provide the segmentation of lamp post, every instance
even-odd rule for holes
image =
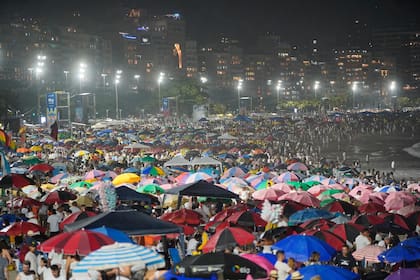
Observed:
[[[355,106],[355,94],[358,88],[357,86],[357,82],[355,80],[352,84],[352,107],[354,110]]]
[[[46,59],[46,56],[44,55],[38,55],[37,58],[37,63],[36,65],[35,72],[37,80],[39,80],[39,89],[37,95],[37,117],[40,124],[41,121],[41,84],[42,82],[40,78],[41,74],[43,73]]]
[[[122,70],[118,70],[116,71],[115,80],[115,95],[116,105],[115,109],[116,115],[116,119],[119,119],[119,104],[118,87],[119,82],[120,84],[121,73],[122,75]]]
[[[240,103],[241,97],[240,92],[242,88],[242,84],[243,80],[241,79],[239,80],[238,81],[237,89],[238,99],[238,116],[240,113]]]
[[[139,74],[135,74],[134,77],[135,81],[136,79],[136,83],[137,95],[139,92],[139,83],[140,75]]]
[[[280,101],[279,91],[280,92],[282,85],[282,81],[280,80],[279,79],[276,87],[277,95],[277,100],[276,109],[279,105]]]
[[[393,108],[395,111],[396,107],[396,97],[397,97],[395,93],[395,92],[397,88],[397,86],[396,81],[391,81],[389,85],[389,90],[391,97],[390,95],[391,99],[391,106],[392,104],[394,108]]]
[[[161,83],[163,82],[165,75],[165,73],[161,72],[160,73],[158,79],[158,100],[157,105],[158,103],[157,111],[157,113],[158,115],[161,109]]]
[[[320,87],[320,82],[319,81],[315,81],[314,83],[314,87],[315,99],[317,99],[317,92]]]

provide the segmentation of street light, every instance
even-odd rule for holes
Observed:
[[[116,119],[118,119],[119,111],[119,104],[118,89],[118,85],[120,82],[120,80],[119,79],[115,79],[115,90],[116,106]]]
[[[355,94],[358,89],[357,84],[357,83],[355,80],[352,84],[352,106],[354,110],[355,106]]]
[[[317,92],[320,87],[320,82],[319,81],[315,81],[314,83],[314,87],[315,99],[317,99]]]
[[[40,80],[40,76],[43,72],[45,64],[46,58],[48,58],[44,55],[38,55],[37,58],[37,62],[36,66],[35,71],[36,78]],[[40,82],[40,86],[37,95],[37,114],[38,120],[40,123],[41,119],[40,117],[41,115],[41,91],[41,80]]]
[[[240,92],[242,88],[242,84],[243,80],[241,78],[240,80],[239,78],[237,87],[238,95],[238,114],[240,114],[240,101],[241,99]]]
[[[276,106],[280,105],[279,104],[279,100],[280,102],[279,97],[279,92],[282,86],[282,81],[280,80],[279,79],[276,87],[277,93],[277,102]]]
[[[158,79],[158,109],[157,113],[159,114],[161,107],[160,108],[161,97],[161,93],[160,86],[164,79],[165,75],[165,73],[161,72],[160,73]]]
[[[397,91],[397,86],[396,81],[391,81],[389,86],[389,90],[391,95],[391,102],[393,105],[395,111],[396,108],[396,97],[397,97],[395,93],[396,89]]]

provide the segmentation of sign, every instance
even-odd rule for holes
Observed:
[[[47,110],[46,114],[47,118],[47,127],[50,127],[57,119],[57,97],[56,93],[48,93],[47,96]]]
[[[165,117],[169,117],[170,113],[169,103],[169,99],[167,98],[163,98],[162,101],[162,112]]]

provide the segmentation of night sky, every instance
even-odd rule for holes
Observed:
[[[302,43],[309,42],[314,38],[318,38],[321,43],[332,43],[348,29],[357,18],[361,24],[366,24],[370,27],[389,25],[396,25],[416,21],[416,17],[420,12],[420,6],[419,1],[405,0],[351,0],[346,1],[334,0],[253,0],[215,0],[211,1],[193,0],[70,0],[66,1],[56,0],[2,0],[0,4],[0,15],[11,15],[18,12],[28,15],[47,17],[51,22],[60,22],[73,10],[79,10],[87,21],[87,26],[93,31],[103,23],[108,24],[119,17],[123,7],[140,7],[149,9],[154,13],[161,14],[173,12],[180,12],[187,21],[187,34],[189,38],[196,39],[202,43],[211,42],[222,34],[236,38],[245,44],[251,44],[258,35],[268,32],[276,32],[284,41],[292,43]]]

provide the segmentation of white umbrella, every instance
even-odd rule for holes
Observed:
[[[157,269],[165,266],[165,261],[163,257],[154,251],[144,247],[129,243],[116,243],[114,244],[104,246],[97,250],[92,252],[79,262],[73,270],[76,273],[82,273],[88,270],[104,270],[113,268],[117,268],[121,266],[136,265],[143,265],[149,269]]]

